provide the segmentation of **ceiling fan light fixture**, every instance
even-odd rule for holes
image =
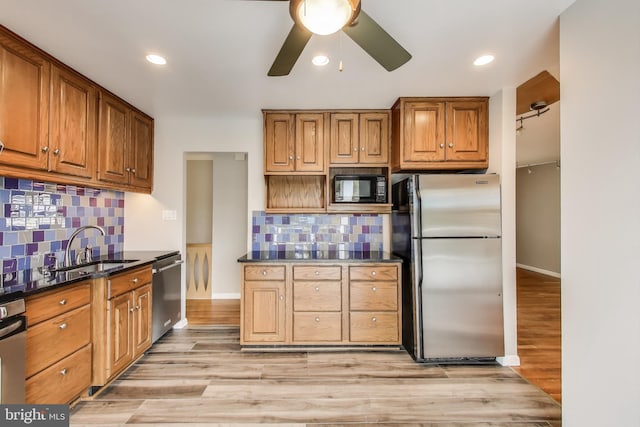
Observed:
[[[352,21],[360,3],[360,0],[292,0],[290,4],[290,13],[295,22],[301,25],[311,32],[318,35],[328,35],[337,32]]]
[[[325,55],[317,55],[313,57],[312,61],[313,65],[321,67],[322,66],[326,66],[330,61],[329,57]]]

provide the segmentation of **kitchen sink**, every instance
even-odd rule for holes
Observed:
[[[90,274],[118,269],[124,267],[126,264],[138,261],[139,260],[99,260],[101,261],[96,261],[86,264],[75,265],[66,267],[62,267],[51,271],[53,272],[58,273],[71,273]]]

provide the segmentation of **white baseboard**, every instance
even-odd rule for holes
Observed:
[[[519,356],[515,355],[508,355],[501,357],[497,357],[496,360],[500,365],[505,366],[520,366],[520,360]]]
[[[185,328],[188,324],[188,320],[186,319],[181,319],[180,321],[176,322],[176,323],[173,327],[173,329],[181,329]]]
[[[535,267],[522,264],[516,263],[516,266],[520,268],[535,272],[553,277],[557,278],[561,278],[561,277],[560,273],[555,272]]]
[[[222,299],[220,300],[229,299],[240,299],[240,293],[213,293],[212,295],[212,299]]]

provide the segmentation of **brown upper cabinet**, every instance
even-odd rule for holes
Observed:
[[[100,98],[99,131],[99,159],[98,180],[146,188],[150,191],[152,185],[153,145],[153,120],[139,113],[117,98],[107,93],[102,93]]]
[[[265,174],[292,173],[302,173],[321,174],[325,172],[325,155],[324,132],[325,122],[323,113],[304,112],[306,113],[270,112],[264,111],[264,166]]]
[[[387,166],[389,149],[389,112],[365,112],[361,113],[351,112],[338,112],[330,114],[330,165],[358,165],[358,164]]]
[[[2,76],[0,80],[0,143],[4,148],[0,155],[0,163],[16,167],[46,170],[48,166],[49,105],[51,65],[49,61],[37,51],[28,48],[18,39],[0,28],[0,69]]]
[[[118,98],[103,91],[97,84],[66,66],[5,28],[0,26],[0,139],[0,175],[70,184],[89,185],[126,191],[151,192],[153,169],[153,120]],[[104,92],[99,103],[98,98],[100,92]]]
[[[482,169],[488,167],[488,97],[476,97],[472,98],[399,98],[392,108],[392,171],[442,169],[446,170],[467,169]]]

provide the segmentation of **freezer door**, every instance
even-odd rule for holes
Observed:
[[[434,174],[432,175],[420,175],[418,184],[419,190],[421,213],[421,237],[463,237],[500,236],[501,232],[500,201],[500,187],[498,175],[460,174]]]
[[[423,279],[421,292],[422,304],[422,325],[423,351],[425,359],[454,358],[473,358],[496,357],[504,354],[501,265],[501,240],[497,238],[473,238],[471,239],[422,239]]]

